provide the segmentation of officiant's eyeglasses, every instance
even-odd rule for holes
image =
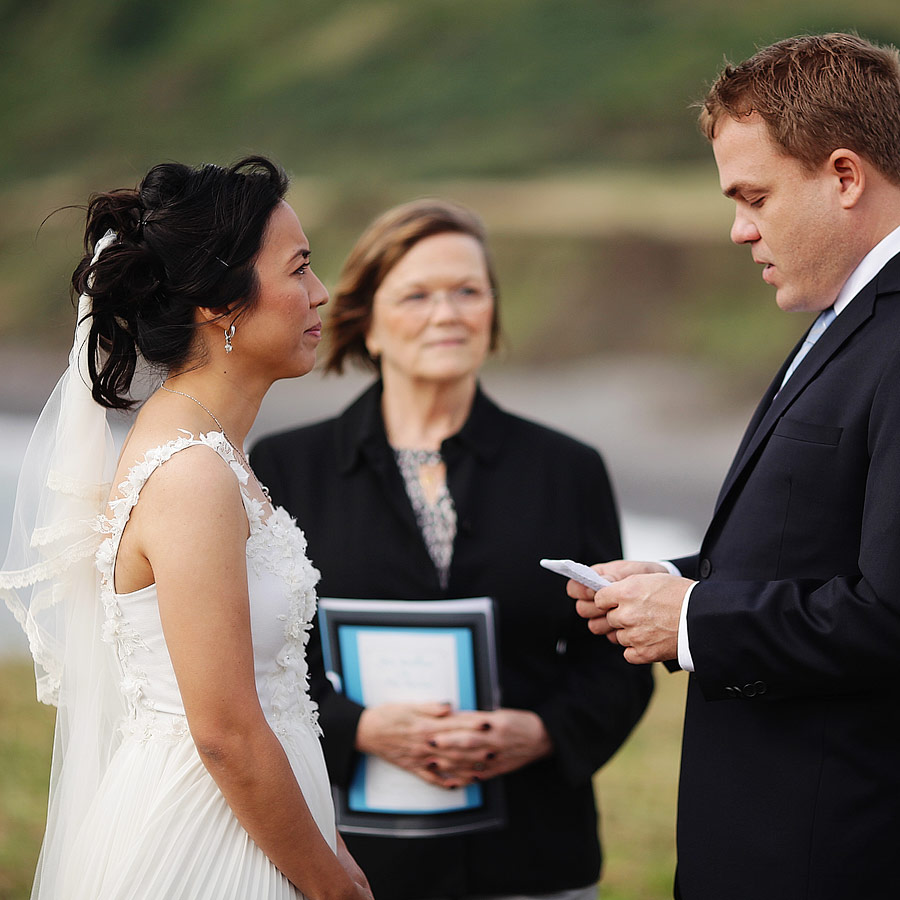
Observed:
[[[480,311],[491,304],[494,298],[493,292],[489,287],[478,285],[463,285],[449,289],[428,291],[415,289],[407,291],[391,298],[386,298],[390,305],[411,315],[427,316],[431,314],[441,300],[446,300],[460,313]]]

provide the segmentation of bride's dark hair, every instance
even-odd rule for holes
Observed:
[[[194,168],[176,163],[158,164],[146,174],[137,189],[123,189],[92,195],[88,206],[84,240],[85,255],[71,278],[75,296],[86,292],[93,300],[87,350],[93,398],[107,408],[128,409],[135,403],[128,395],[139,354],[148,362],[166,371],[189,362],[195,333],[194,310],[199,307],[221,310],[223,316],[252,307],[259,289],[253,261],[260,248],[270,215],[287,192],[288,180],[282,168],[264,157],[250,156],[227,168],[211,165]],[[110,228],[119,235],[92,265],[93,247]],[[98,370],[97,349],[104,351]]]

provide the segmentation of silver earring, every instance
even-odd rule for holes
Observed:
[[[235,325],[233,322],[229,328],[224,330],[225,340],[225,352],[230,354],[233,350],[232,339],[235,333]]]

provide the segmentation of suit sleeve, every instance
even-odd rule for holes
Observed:
[[[699,555],[693,555],[670,560],[672,563],[681,573],[685,577],[695,580],[699,577]]]
[[[785,697],[852,693],[885,684],[887,678],[895,679],[900,639],[900,351],[895,347],[873,391],[861,455],[867,456],[858,474],[863,503],[858,540],[858,571],[848,571],[827,579],[790,579],[775,581],[703,581],[694,588],[688,613],[688,627],[697,677],[706,699],[722,699],[734,695],[734,686],[760,683],[765,690],[755,695],[764,701]]]
[[[541,718],[554,744],[556,762],[568,782],[575,785],[589,779],[616,752],[643,714],[653,689],[652,671],[649,666],[633,666],[624,660],[622,649],[591,633],[583,620],[575,614],[573,603],[562,677],[555,692],[534,710]],[[621,540],[616,506],[605,468],[599,456],[592,454],[591,461],[582,474],[583,497],[581,514],[585,542],[581,549],[584,559],[611,559],[621,556]]]

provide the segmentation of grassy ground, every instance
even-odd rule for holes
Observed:
[[[28,663],[6,663],[0,664],[0,900],[23,900],[29,896],[32,877],[45,821],[47,790],[54,718],[54,710],[36,702],[33,667]]]
[[[671,674],[655,666],[656,688],[649,709],[627,743],[613,759],[594,779],[601,813],[601,831],[606,854],[600,900],[667,900],[671,898],[675,861],[674,830],[682,720],[687,677],[683,674]]]
[[[671,896],[671,883],[674,866],[674,812],[681,716],[685,683],[683,676],[669,676],[659,668],[656,693],[647,714],[627,744],[595,780],[602,810],[606,862],[602,894],[603,900],[665,900]],[[26,662],[0,663],[0,900],[24,900],[28,897],[45,818],[46,795],[53,724],[53,710],[34,701],[33,668]]]

